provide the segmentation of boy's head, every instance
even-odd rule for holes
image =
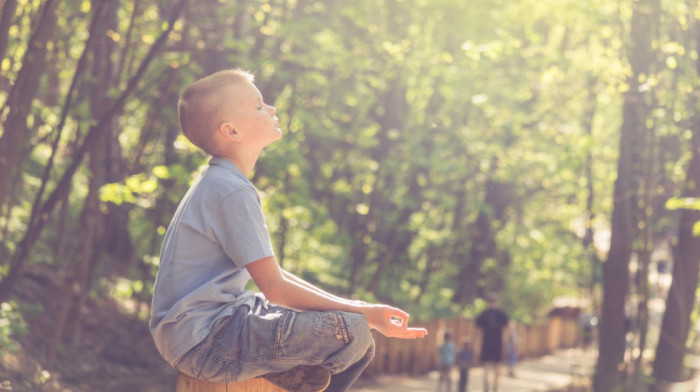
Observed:
[[[444,340],[446,341],[450,341],[451,339],[451,333],[449,332],[445,332],[444,335]]]
[[[220,153],[220,141],[240,136],[240,131],[245,130],[252,134],[250,128],[255,126],[266,127],[273,127],[277,131],[277,121],[274,107],[262,103],[262,97],[253,83],[255,77],[249,72],[238,69],[230,69],[218,72],[203,78],[190,85],[183,93],[179,100],[178,107],[181,128],[186,137],[195,145],[199,147],[209,154],[216,155]]]

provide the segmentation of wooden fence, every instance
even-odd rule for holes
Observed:
[[[429,333],[425,338],[413,340],[390,339],[372,331],[376,344],[376,351],[374,360],[365,371],[365,375],[382,374],[404,374],[419,375],[437,369],[438,359],[437,349],[443,340],[444,332],[450,331],[459,350],[463,341],[472,339],[475,326],[472,320],[464,318],[444,319],[420,323],[413,323],[412,327],[423,327],[428,329]],[[536,357],[550,353],[557,349],[574,347],[578,341],[578,320],[556,316],[548,318],[546,324],[538,325],[517,325],[519,339],[518,352],[518,358]],[[480,343],[472,341],[471,345],[476,359],[479,355]]]

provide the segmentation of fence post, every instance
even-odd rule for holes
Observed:
[[[562,329],[562,318],[558,316],[554,316],[549,318],[547,325],[547,351],[550,352],[556,350],[560,346],[563,334]]]

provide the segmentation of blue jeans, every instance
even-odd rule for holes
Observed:
[[[241,381],[268,373],[281,372],[299,365],[319,366],[328,369],[332,375],[330,386],[325,390],[331,392],[347,390],[357,379],[374,357],[374,343],[365,316],[358,314],[338,311],[324,312],[300,312],[272,305],[260,295],[252,309],[247,306],[241,306],[230,316],[217,320],[206,338],[181,358],[175,366],[179,371],[189,376],[222,383]]]

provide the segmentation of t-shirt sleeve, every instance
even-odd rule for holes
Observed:
[[[484,312],[483,312],[479,314],[476,321],[476,325],[481,328],[484,328],[484,321],[485,315],[484,317]]]
[[[213,217],[211,226],[221,245],[224,252],[238,267],[242,268],[251,262],[274,255],[274,253],[262,210],[262,206],[258,194],[252,190],[244,189],[234,192],[225,198],[217,210],[217,214]]]
[[[501,312],[502,319],[501,320],[501,324],[502,328],[506,327],[508,325],[509,321],[509,319],[506,313],[505,312]]]

